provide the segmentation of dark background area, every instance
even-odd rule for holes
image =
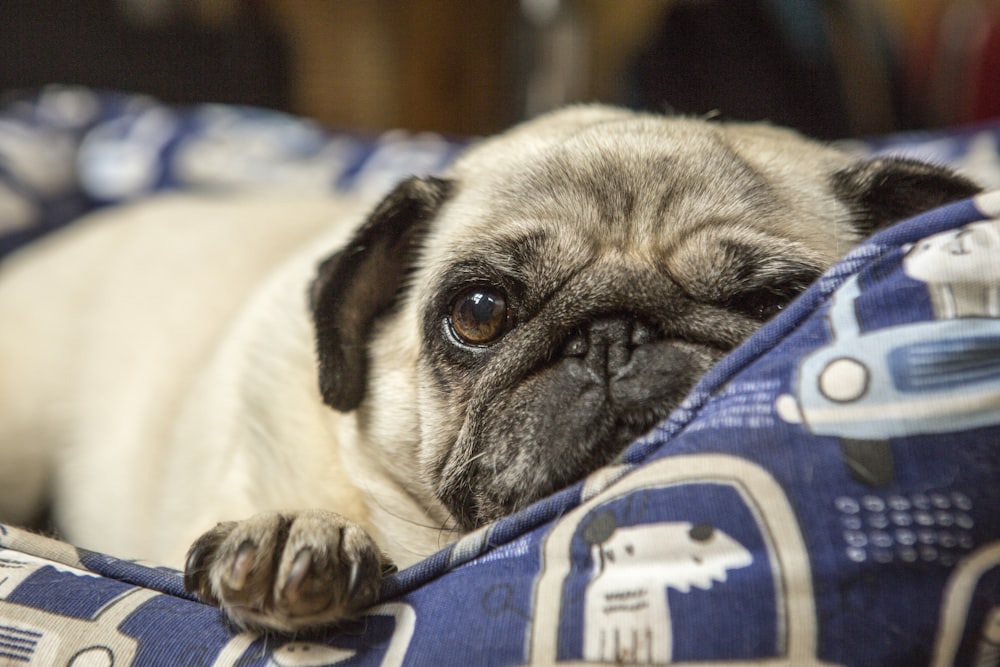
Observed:
[[[0,4],[0,91],[8,92],[56,83],[147,93],[169,103],[222,102],[262,106],[312,117],[329,126],[373,130],[399,127],[461,135],[490,133],[543,110],[573,101],[604,101],[642,108],[777,122],[826,138],[880,134],[904,129],[952,126],[1000,116],[1000,0],[474,0],[366,0],[362,3],[321,0],[3,0]]]

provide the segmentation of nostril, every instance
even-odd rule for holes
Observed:
[[[632,348],[634,348],[653,342],[655,335],[653,329],[649,326],[639,321],[633,323],[629,341]]]
[[[589,350],[589,344],[586,335],[581,331],[577,330],[566,342],[563,349],[566,356],[581,357],[585,356]]]
[[[610,318],[595,320],[573,331],[562,345],[561,352],[562,356],[582,359],[588,359],[590,363],[600,364],[607,369],[619,369],[627,365],[633,351],[642,346],[654,342],[658,337],[655,329],[647,323],[634,319]]]

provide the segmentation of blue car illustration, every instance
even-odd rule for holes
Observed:
[[[834,340],[802,359],[793,388],[794,395],[784,394],[775,401],[778,414],[785,422],[802,424],[811,434],[840,437],[846,462],[857,480],[875,487],[891,483],[893,475],[891,453],[887,440],[894,437],[951,432],[1000,424],[1000,319],[969,307],[970,299],[965,299],[965,307],[957,310],[950,300],[947,312],[937,312],[946,318],[862,332],[854,306],[861,292],[856,274],[837,290],[827,317]],[[978,273],[980,284],[947,283],[959,274],[952,269],[959,262],[983,261],[984,249],[993,250],[994,244],[969,244],[977,236],[998,237],[996,223],[987,222],[936,235],[914,246],[903,263],[906,272],[909,257],[919,259],[920,273],[926,273],[926,255],[932,252],[944,257],[939,264],[944,280],[928,284],[928,288],[939,292],[945,284],[956,294],[979,294],[996,288],[997,284],[983,285],[982,280],[991,281],[990,272]],[[1000,262],[991,252],[993,263]]]

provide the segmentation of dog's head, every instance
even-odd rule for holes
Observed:
[[[941,168],[895,159],[859,162],[839,151],[778,128],[638,114],[604,107],[576,107],[543,117],[475,146],[442,178],[415,178],[402,183],[374,210],[348,246],[322,263],[311,294],[318,343],[319,373],[323,399],[337,411],[358,410],[358,429],[371,446],[385,448],[393,474],[440,499],[461,528],[471,529],[523,507],[613,460],[626,445],[667,415],[712,365],[782,308],[857,241],[882,225],[978,191],[974,184]],[[386,439],[404,443],[402,452],[386,446]]]

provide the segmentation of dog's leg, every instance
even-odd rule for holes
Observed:
[[[311,510],[296,512],[259,514],[245,521],[221,523],[198,539],[189,551],[186,564],[185,587],[208,602],[219,605],[235,623],[242,628],[291,632],[314,629],[352,618],[376,601],[381,579],[396,569],[367,533],[352,521],[332,512]]]

